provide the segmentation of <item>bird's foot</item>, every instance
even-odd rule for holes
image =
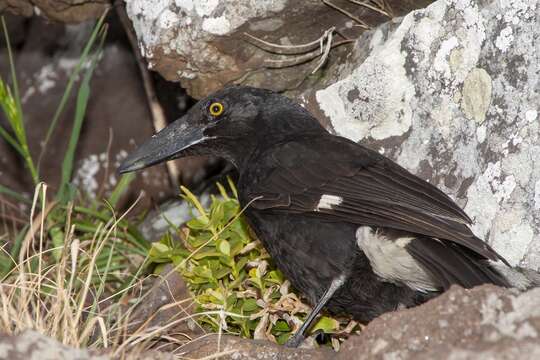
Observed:
[[[298,332],[292,336],[285,344],[285,347],[294,348],[296,348],[301,345],[305,338],[303,334],[299,332]]]

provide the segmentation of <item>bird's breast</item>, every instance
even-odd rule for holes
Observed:
[[[333,279],[346,271],[353,261],[358,249],[355,240],[355,234],[356,226],[345,223],[336,223],[322,222],[314,218],[300,214],[285,215],[270,211],[251,209],[247,208],[246,216],[250,225],[267,250],[278,267],[291,282],[293,286],[311,298],[316,298],[321,295]]]

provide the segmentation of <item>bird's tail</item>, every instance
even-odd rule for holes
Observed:
[[[525,290],[536,287],[540,287],[540,273],[534,270],[521,267],[510,267],[501,263],[495,263],[491,262],[491,266],[504,276],[510,285],[512,287],[516,288],[520,290]]]

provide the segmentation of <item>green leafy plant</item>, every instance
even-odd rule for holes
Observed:
[[[290,287],[289,283],[275,266],[260,242],[254,238],[242,214],[234,184],[229,180],[229,192],[222,185],[217,184],[221,196],[212,196],[210,206],[205,209],[195,195],[186,188],[182,188],[184,198],[193,208],[193,218],[185,226],[175,231],[181,241],[176,241],[170,233],[165,236],[159,242],[153,244],[149,254],[150,262],[158,264],[155,270],[159,273],[164,264],[172,262],[186,280],[198,306],[197,311],[205,315],[198,316],[199,322],[209,327],[214,331],[224,331],[250,338],[265,338],[283,344],[300,325],[310,309]],[[334,346],[337,342],[337,336],[343,334],[344,324],[334,318],[322,316],[310,332],[322,331],[328,334],[333,334]]]

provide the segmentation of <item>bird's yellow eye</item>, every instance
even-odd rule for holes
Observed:
[[[224,110],[224,105],[218,102],[213,102],[209,107],[209,111],[212,116],[216,117],[222,114]]]

